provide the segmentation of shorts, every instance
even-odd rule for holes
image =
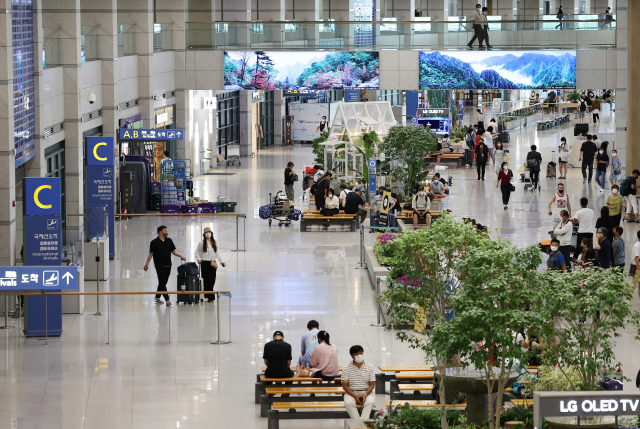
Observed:
[[[566,157],[564,158],[559,158],[558,162],[562,164],[566,164],[568,163],[568,159]]]
[[[629,214],[632,212],[632,208],[634,214],[638,214],[638,205],[637,196],[635,195],[629,195],[625,198],[627,199],[626,209],[626,213]]]
[[[584,111],[579,111],[579,118],[584,118],[586,114],[586,112]]]
[[[358,210],[355,214],[356,216],[361,217],[368,214],[368,212],[366,210],[362,209],[358,209]]]
[[[426,218],[427,214],[430,214],[429,210],[426,210],[424,215],[421,215],[419,214],[415,211],[413,211],[413,216],[417,216],[419,218]]]

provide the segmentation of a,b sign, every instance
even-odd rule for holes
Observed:
[[[112,166],[114,162],[113,160],[114,148],[114,137],[87,137],[87,151],[86,153],[87,165],[107,165]]]
[[[60,178],[24,178],[24,190],[25,212],[26,216],[37,215],[61,215],[61,185]]]

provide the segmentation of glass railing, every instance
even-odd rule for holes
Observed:
[[[61,30],[58,26],[54,28],[43,28],[43,69],[57,67],[61,66],[61,42],[60,44]]]
[[[198,23],[187,22],[186,49],[243,50],[313,50],[321,49],[342,50],[393,49],[458,49],[465,46],[473,36],[473,25],[464,17],[449,17],[449,21],[435,21],[426,16],[414,21],[401,21],[391,16],[367,25],[367,31],[374,29],[373,45],[370,38],[358,37],[362,30],[362,22],[325,20],[316,22],[302,21],[283,21]],[[615,47],[615,14],[611,20],[599,15],[571,15],[560,21],[553,15],[540,15],[518,20],[505,19],[501,16],[488,16],[488,33],[491,45],[498,49],[607,49]],[[363,45],[362,38],[369,41]],[[601,30],[596,33],[589,30]]]
[[[136,40],[135,25],[130,24],[128,25],[118,25],[118,56],[121,57],[128,56],[136,54]]]
[[[167,51],[174,49],[173,44],[173,24],[154,23],[154,27],[153,42],[154,52]]]

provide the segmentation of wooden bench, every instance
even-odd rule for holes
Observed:
[[[261,369],[263,375],[266,370],[267,368],[266,366],[262,366]],[[295,366],[291,366],[290,369],[295,372],[296,368]],[[343,367],[344,366],[339,366],[339,371],[342,371]],[[258,381],[260,381],[259,379]]]
[[[379,370],[383,372],[375,374],[376,380],[375,394],[385,394],[385,383],[388,381],[394,380],[397,372],[413,372],[411,371],[421,372],[433,370],[433,367],[421,365],[417,366],[397,366],[379,365]],[[394,374],[384,374],[390,372]]]
[[[434,371],[411,371],[407,372],[399,372],[395,373],[395,378],[390,381],[390,391],[391,393],[400,391],[399,386],[401,384],[412,384],[429,382],[433,382],[433,378],[435,373]]]
[[[300,219],[300,232],[306,232],[309,225],[319,225],[323,226],[340,225],[346,225],[350,227],[350,231],[357,231],[359,226],[359,216],[352,214],[339,214],[332,216],[324,216],[314,213],[303,213]]]
[[[535,405],[533,399],[515,399],[510,401],[514,406],[527,406],[527,407]]]
[[[293,384],[293,382],[307,383],[314,382],[327,386],[337,384],[341,384],[341,380],[339,377],[331,381],[327,382],[323,381],[322,378],[308,377],[298,377],[294,376],[289,378],[268,378],[263,375],[258,375],[258,380],[255,384],[255,393],[254,402],[256,405],[261,403],[261,396],[266,394],[266,388],[271,387],[276,387],[276,384],[286,383],[287,384]]]
[[[428,400],[432,399],[431,394],[431,390],[432,392],[434,384],[398,384],[398,391],[390,391],[390,398],[392,401],[399,400],[403,400],[405,396],[409,396],[413,400]]]
[[[344,405],[344,401],[331,401],[319,402],[280,402],[272,404],[274,409],[268,411],[268,429],[279,429],[279,420],[299,420],[336,419],[348,419],[349,417]],[[370,415],[364,418],[373,418],[376,413],[375,404]],[[300,410],[316,410],[312,411],[297,412]],[[363,405],[356,405],[360,410]],[[329,411],[316,411],[318,410],[331,410]],[[318,428],[318,425],[313,426]]]
[[[464,153],[460,152],[450,152],[448,153],[443,153],[440,157],[440,161],[454,161],[456,164],[456,168],[460,168],[464,159]],[[437,160],[437,155],[428,155],[423,157],[423,159],[428,161],[431,160]]]
[[[440,407],[440,404],[438,404],[433,400],[406,400],[397,402],[391,401],[386,401],[386,406],[388,407],[391,405],[403,408],[407,402],[411,407],[422,408],[429,408]],[[446,408],[460,409],[462,410],[466,409],[467,403],[462,403],[460,404],[446,404]]]
[[[266,388],[266,394],[261,396],[260,409],[260,413],[261,417],[268,417],[268,413],[272,405],[281,402],[307,402],[312,399],[316,401],[334,401],[337,399],[341,399],[345,392],[341,386],[333,385],[335,386],[305,387],[280,387]],[[286,397],[275,397],[272,395],[286,395],[296,394],[311,395],[320,395],[312,397],[308,396]],[[340,395],[340,397],[332,396],[330,395]]]

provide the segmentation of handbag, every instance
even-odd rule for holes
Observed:
[[[630,266],[629,273],[630,275],[635,276],[637,268],[638,267],[634,264],[631,264]]]
[[[218,265],[216,261],[214,260],[211,261],[211,266],[216,269],[218,268]]]
[[[506,153],[504,153],[503,156],[502,161],[505,162],[510,160],[508,159],[510,159]]]
[[[293,175],[292,176],[292,181],[295,182],[299,180],[298,176],[299,175],[295,174]]]

